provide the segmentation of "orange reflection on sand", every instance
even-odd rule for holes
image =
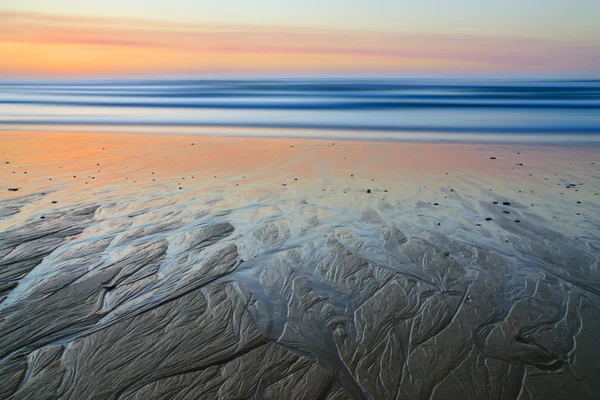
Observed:
[[[415,182],[447,172],[466,171],[484,171],[491,168],[474,145],[458,144],[367,142],[338,140],[279,138],[249,138],[161,135],[5,131],[0,134],[4,160],[0,173],[3,186],[20,187],[20,194],[62,187],[83,191],[92,187],[96,190],[102,186],[116,186],[132,183],[175,187],[187,178],[186,185],[209,183],[214,186],[229,180],[252,179],[266,175],[272,181],[288,182],[296,178],[304,185],[311,185],[324,179],[359,185],[372,179],[401,180],[405,183]]]
[[[438,216],[459,217],[461,224],[474,224],[474,220],[489,212],[488,208],[493,201],[511,200],[547,219],[564,223],[581,211],[573,208],[596,204],[600,190],[597,181],[597,147],[585,147],[520,144],[494,145],[459,143],[375,142],[324,139],[217,137],[192,135],[0,131],[1,162],[0,167],[0,198],[26,204],[22,217],[76,204],[117,204],[121,207],[138,204],[172,205],[175,210],[187,207],[225,211],[242,207],[252,209],[256,204],[287,205],[293,208],[297,202],[311,202],[327,208],[348,209],[390,208],[402,213],[412,209],[434,209]],[[577,187],[566,188],[567,183],[575,183]]]
[[[500,169],[515,165],[511,160],[491,162],[489,157],[495,154],[493,148],[478,144],[421,143],[415,142],[374,142],[324,139],[219,137],[178,135],[68,132],[2,131],[0,135],[3,163],[0,173],[4,185],[16,185],[34,177],[41,182],[46,178],[53,178],[53,185],[75,175],[96,176],[95,185],[109,184],[122,179],[155,174],[154,178],[178,177],[193,173],[196,177],[213,178],[215,174],[222,178],[232,178],[255,175],[307,178],[348,178],[351,174],[358,179],[403,179],[415,181],[425,177],[449,173],[501,174]],[[541,152],[539,158],[546,154]],[[530,158],[533,150],[529,150]]]

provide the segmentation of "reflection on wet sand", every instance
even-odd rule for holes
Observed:
[[[600,394],[597,331],[600,326],[600,260],[599,153],[596,147],[430,143],[397,143],[258,138],[225,138],[189,136],[19,132],[0,132],[2,147],[0,181],[0,398],[224,398],[376,398],[595,398]]]

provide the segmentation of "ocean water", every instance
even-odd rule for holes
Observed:
[[[217,135],[242,135],[415,140],[578,142],[600,142],[600,81],[518,81],[496,80],[491,81],[435,80],[300,80],[161,80],[17,81],[0,81],[0,129],[69,130],[186,133]]]

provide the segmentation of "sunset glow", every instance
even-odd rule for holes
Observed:
[[[225,75],[264,74],[388,74],[529,74],[590,74],[600,65],[600,42],[587,38],[563,39],[552,37],[523,37],[507,35],[363,30],[356,28],[330,28],[257,24],[200,23],[109,17],[87,17],[5,11],[0,14],[2,25],[0,32],[0,74],[7,76],[68,76],[154,74],[221,74]]]

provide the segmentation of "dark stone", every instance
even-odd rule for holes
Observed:
[[[7,190],[11,191],[15,191],[15,192],[19,190],[18,188],[10,188]]]
[[[510,206],[511,203],[509,202],[503,202],[502,204],[506,206]]]
[[[493,219],[490,217],[486,217],[485,219],[486,221],[490,221]]]
[[[367,193],[371,193],[371,190],[369,189],[367,189]]]

